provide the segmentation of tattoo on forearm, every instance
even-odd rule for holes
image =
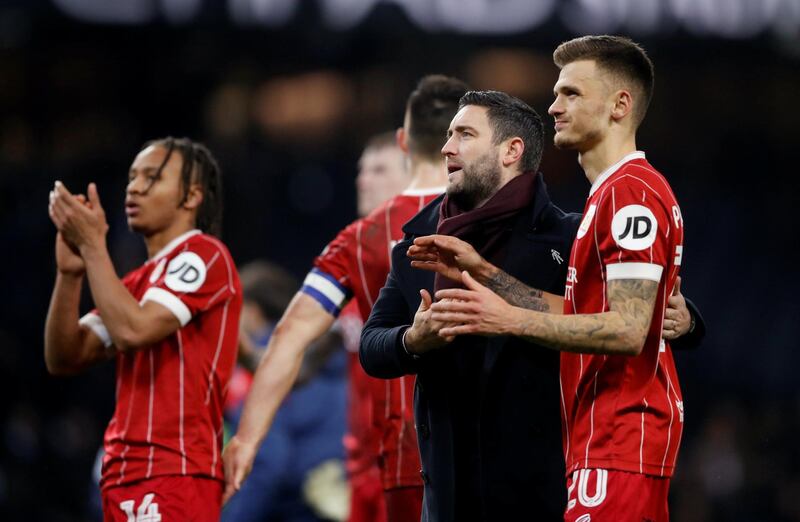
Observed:
[[[576,316],[542,316],[537,323],[529,322],[523,326],[525,332],[532,332],[528,339],[562,351],[585,353],[603,353],[620,342],[620,325],[614,321],[604,320],[597,316],[582,316],[578,322],[568,320]],[[541,338],[535,333],[543,330],[554,333],[547,338]]]
[[[631,280],[623,279],[609,281],[607,290],[609,310],[619,312],[626,326],[634,331],[641,332],[646,336],[651,321],[654,304],[658,291],[658,282],[646,280]]]
[[[487,282],[487,287],[502,297],[509,303],[515,306],[532,310],[544,312],[548,312],[550,309],[548,302],[544,299],[542,291],[528,286],[499,269]]]
[[[582,353],[604,353],[608,354],[628,352],[627,348],[641,343],[647,335],[658,290],[658,284],[652,281],[640,280],[615,280],[609,282],[607,291],[609,312],[616,312],[583,315],[553,316],[548,314],[536,315],[526,319],[521,326],[524,337],[531,341],[562,351]]]

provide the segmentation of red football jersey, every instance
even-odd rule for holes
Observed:
[[[313,269],[304,281],[302,291],[313,297],[331,314],[337,315],[349,297],[355,297],[362,317],[368,317],[380,290],[384,285],[390,269],[391,249],[403,237],[402,226],[428,203],[444,192],[444,187],[425,191],[409,190],[387,201],[367,216],[348,225],[324,250],[315,260]],[[379,447],[382,464],[382,478],[385,489],[407,486],[418,486],[422,484],[419,474],[420,462],[414,426],[413,405],[414,376],[405,376],[397,379],[378,381],[373,397],[373,420],[382,436]]]
[[[116,408],[103,439],[105,452],[101,485],[106,488],[163,475],[196,475],[224,480],[220,454],[222,446],[222,414],[227,385],[236,359],[239,320],[242,304],[242,295],[238,274],[227,248],[217,239],[194,230],[177,237],[143,265],[125,276],[122,283],[139,302],[154,301],[166,307],[179,319],[181,326],[176,332],[149,347],[117,355]],[[101,315],[96,309],[81,319],[81,324],[91,329],[109,346],[112,342]]]
[[[649,332],[641,354],[635,357],[616,355],[561,354],[561,387],[564,422],[564,443],[568,476],[576,469],[594,468],[611,469],[668,477],[673,473],[683,426],[683,402],[670,346],[661,336],[666,301],[675,285],[681,261],[684,229],[680,210],[668,182],[645,159],[644,153],[635,151],[600,175],[593,184],[570,256],[564,306],[564,314],[589,314],[609,311],[606,292],[607,282],[616,278],[658,281],[658,293]]]
[[[377,475],[377,463],[380,435],[377,431],[373,418],[372,396],[375,385],[384,384],[378,379],[368,376],[359,363],[358,346],[363,323],[355,300],[351,300],[344,308],[338,318],[339,325],[348,354],[348,375],[349,379],[348,404],[348,431],[344,439],[347,460],[346,469],[351,477],[374,467]]]
[[[373,420],[372,395],[374,386],[379,383],[378,379],[368,376],[360,365],[358,351],[363,322],[355,300],[351,300],[344,308],[338,318],[339,327],[347,353],[349,385],[348,396],[348,430],[343,439],[346,455],[346,469],[349,479],[351,494],[349,522],[386,522],[386,508],[380,469],[378,465],[378,445],[381,437]]]

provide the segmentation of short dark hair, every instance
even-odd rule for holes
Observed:
[[[145,142],[141,150],[151,146],[161,146],[168,152],[158,170],[159,175],[173,154],[176,150],[182,157],[181,182],[183,193],[181,204],[183,204],[188,196],[189,189],[192,183],[196,183],[201,186],[203,193],[203,198],[197,212],[195,226],[205,233],[219,236],[221,232],[223,203],[221,170],[215,158],[205,145],[187,138],[175,138],[170,136]]]
[[[544,143],[544,131],[542,119],[536,111],[523,101],[500,91],[469,91],[460,100],[459,109],[469,105],[479,106],[487,108],[487,116],[493,132],[492,143],[496,145],[510,138],[517,137],[521,138],[524,144],[524,150],[520,162],[521,172],[537,171],[541,161]]]
[[[593,60],[602,68],[626,82],[632,82],[640,91],[641,103],[634,103],[634,117],[636,126],[643,120],[652,97],[654,88],[654,65],[642,47],[627,37],[603,35],[589,35],[567,41],[558,46],[553,54],[553,59],[556,65],[561,68],[570,63],[582,60]]]
[[[286,270],[278,265],[264,260],[256,260],[245,265],[239,269],[241,283],[244,300],[254,302],[258,307],[266,319],[276,321],[280,319],[299,287],[298,281]]]
[[[432,160],[441,160],[441,150],[446,140],[446,133],[452,119],[458,110],[460,98],[469,90],[467,84],[458,79],[442,75],[427,75],[421,79],[407,100],[406,111],[409,116],[408,145],[410,154]]]

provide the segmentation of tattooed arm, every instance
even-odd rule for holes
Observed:
[[[658,283],[650,280],[634,280],[613,280],[608,282],[607,293],[610,312],[594,314],[587,314],[552,317],[541,314],[537,317],[529,317],[518,325],[519,336],[546,346],[562,351],[581,353],[636,355],[641,352],[648,334],[658,290]]]
[[[562,313],[563,305],[563,297],[529,287],[484,259],[471,245],[455,237],[440,235],[417,237],[408,252],[412,267],[435,272],[445,277],[455,280],[461,280],[461,271],[468,271],[472,277],[492,290],[514,306],[543,312]]]
[[[559,314],[563,313],[563,297],[530,287],[498,268],[490,265],[491,269],[487,273],[486,277],[481,282],[504,299],[511,305],[535,311]]]
[[[455,323],[459,325],[440,329],[440,335],[452,336],[461,334],[512,335],[561,351],[580,353],[638,355],[642,349],[649,330],[658,289],[657,282],[645,280],[613,280],[608,283],[607,292],[610,311],[602,313],[560,316],[512,306],[492,291],[479,283],[465,272],[462,277],[467,289],[450,289],[437,292],[437,298],[444,300],[432,305],[433,320]]]

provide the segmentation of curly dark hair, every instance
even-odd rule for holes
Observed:
[[[181,180],[183,195],[180,204],[185,203],[192,182],[200,185],[203,193],[203,198],[197,212],[196,221],[196,227],[206,233],[217,236],[221,234],[223,204],[222,195],[222,175],[221,170],[215,158],[205,145],[187,138],[176,138],[170,136],[145,142],[141,150],[151,146],[159,146],[164,148],[167,152],[157,172],[160,175],[173,153],[177,151],[182,157]]]

